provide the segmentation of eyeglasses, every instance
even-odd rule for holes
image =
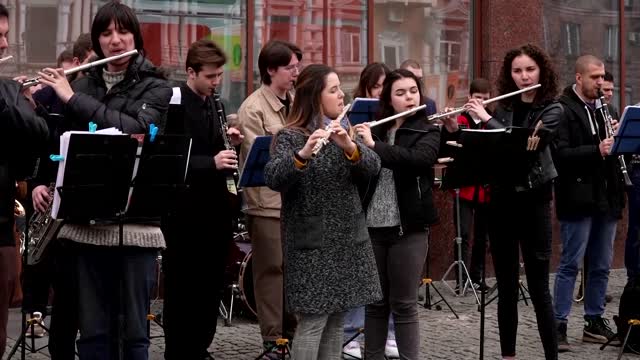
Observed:
[[[301,65],[302,64],[299,63],[290,65],[284,67],[284,69],[292,73],[295,72],[300,72],[301,70]]]

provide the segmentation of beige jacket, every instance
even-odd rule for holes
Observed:
[[[242,168],[250,150],[257,136],[274,135],[286,124],[285,107],[270,88],[263,85],[255,91],[243,102],[238,111],[238,120],[240,130],[245,137],[240,149],[240,168]],[[266,187],[252,187],[243,189],[244,203],[244,212],[249,215],[279,218],[281,205],[280,194],[271,190]],[[293,101],[290,93],[289,95],[292,105]]]

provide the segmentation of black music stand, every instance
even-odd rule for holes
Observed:
[[[272,136],[260,136],[256,137],[243,166],[240,176],[239,187],[259,187],[266,186],[264,179],[264,168],[270,158],[269,152],[272,140]]]
[[[182,137],[158,137],[152,141],[147,137],[143,144],[140,158],[136,165],[136,156],[139,146],[139,140],[129,135],[71,134],[67,154],[65,154],[64,177],[64,184],[57,188],[61,198],[61,202],[58,217],[71,222],[84,223],[99,220],[117,221],[119,226],[119,247],[123,247],[124,229],[125,221],[137,219],[158,219],[165,212],[169,202],[163,204],[159,200],[174,197],[179,188],[184,185],[184,178],[190,150],[190,139]],[[124,273],[123,257],[118,266],[120,283],[119,290],[120,294],[118,335],[119,339],[119,358],[123,359],[124,303],[123,299]]]
[[[611,149],[611,155],[634,154],[640,154],[640,106],[627,106],[624,110],[620,121],[620,125],[617,133],[614,138],[614,142]]]
[[[522,159],[532,159],[537,155],[537,151],[527,151],[527,142],[534,129],[515,127],[506,127],[508,128],[486,130],[462,129],[457,143],[462,147],[452,146],[450,150],[454,161],[449,164],[443,177],[443,188],[458,189],[462,187],[489,184],[510,184],[528,174],[529,162]],[[484,353],[485,299],[485,292],[481,290],[479,308],[481,313],[480,334],[480,347],[479,358],[483,359]],[[550,143],[550,132],[542,130],[538,134],[540,138],[537,149],[542,149]],[[482,264],[482,282],[485,283],[486,273],[486,265]],[[486,254],[484,254],[482,263],[486,263]],[[509,169],[505,169],[507,164]]]
[[[354,125],[367,122],[371,122],[375,120],[379,109],[379,100],[376,98],[359,98],[355,98],[347,114],[347,116],[351,125]]]
[[[155,136],[153,142],[150,137],[145,137],[135,177],[132,182],[132,190],[126,214],[127,219],[150,220],[159,220],[177,200],[179,196],[186,186],[185,181],[187,173],[187,166],[190,156],[191,138],[179,135]],[[147,331],[150,339],[159,337],[150,335],[150,326],[152,321],[165,330],[161,318],[161,313],[152,314],[149,307],[147,317],[148,321]],[[156,286],[160,286],[159,282]]]

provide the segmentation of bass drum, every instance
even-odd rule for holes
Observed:
[[[229,300],[234,303],[232,308],[234,313],[240,314],[250,318],[257,318],[257,314],[253,286],[252,263],[252,255],[251,244],[247,232],[239,232],[234,235],[234,241],[232,242],[225,276],[225,291],[224,302],[228,309],[233,305],[227,301]],[[240,299],[240,303],[234,300]]]
[[[238,280],[239,291],[240,297],[244,305],[254,317],[257,317],[257,312],[253,285],[252,264],[252,252],[250,251],[245,257],[242,262],[239,275]]]

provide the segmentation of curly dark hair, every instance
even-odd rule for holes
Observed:
[[[533,104],[538,105],[546,103],[555,99],[559,92],[559,80],[558,75],[549,56],[544,50],[537,46],[532,44],[526,44],[508,51],[504,58],[497,83],[497,86],[499,94],[504,94],[519,90],[511,75],[511,69],[513,60],[517,57],[525,54],[535,61],[540,70],[539,81],[541,87],[536,92]],[[512,108],[515,97],[509,97],[500,101],[501,105],[508,109]]]

